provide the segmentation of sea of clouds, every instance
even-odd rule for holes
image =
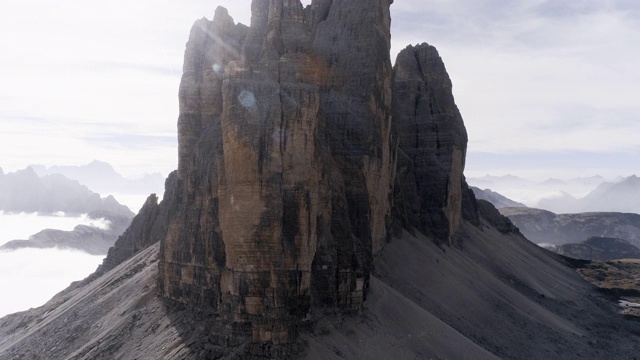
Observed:
[[[97,256],[78,251],[57,249],[21,249],[9,251],[0,251],[0,298],[0,317],[12,313],[43,305],[56,294],[68,286],[71,282],[82,279],[94,271],[101,262],[104,256]],[[32,235],[44,229],[72,230],[76,225],[82,224],[100,227],[109,225],[100,221],[88,219],[84,216],[73,217],[57,216],[39,216],[35,214],[5,214],[0,211],[0,245],[15,239],[27,239]]]

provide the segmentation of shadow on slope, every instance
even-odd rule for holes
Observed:
[[[563,258],[538,247],[518,235],[502,234],[485,224],[483,232],[466,224],[458,235],[455,246],[441,248],[422,235],[415,237],[406,233],[388,244],[375,261],[375,270],[363,313],[359,316],[347,316],[316,314],[300,344],[308,349],[302,355],[308,359],[387,359],[391,358],[422,359],[430,357],[470,359],[521,358],[533,359],[632,358],[640,344],[640,323],[624,320],[613,304],[571,269]],[[217,352],[205,340],[214,318],[196,319],[184,311],[168,308],[156,293],[158,242],[90,283],[77,283],[59,294],[44,306],[0,319],[0,358],[92,359],[149,358],[176,359],[195,358],[200,354]]]
[[[428,357],[466,359],[491,358],[491,353],[501,358],[550,359],[632,359],[639,344],[640,323],[625,321],[616,311],[615,305],[579,276],[561,257],[540,248],[517,235],[504,235],[486,226],[482,232],[467,224],[457,238],[457,246],[445,249],[437,246],[428,238],[406,234],[388,244],[375,262],[374,278],[363,316],[334,321],[329,327],[319,326],[309,338],[308,359],[344,359],[353,358],[386,359],[390,358],[421,359]]]

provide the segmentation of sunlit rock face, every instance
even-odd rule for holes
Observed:
[[[164,297],[193,308],[214,313],[221,324],[219,342],[236,342],[248,333],[254,342],[279,344],[294,341],[298,322],[308,314],[311,307],[337,307],[348,311],[361,309],[373,255],[387,240],[387,225],[390,221],[393,163],[391,140],[391,64],[389,58],[389,0],[316,1],[305,9],[298,0],[253,1],[251,27],[236,25],[226,11],[219,7],[212,22],[202,18],[194,24],[185,54],[184,72],[180,88],[179,151],[177,214],[171,221],[161,249],[159,281]]]

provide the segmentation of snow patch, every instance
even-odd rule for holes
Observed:
[[[640,304],[638,303],[631,302],[624,300],[619,300],[619,304],[621,307],[628,308],[640,308]]]

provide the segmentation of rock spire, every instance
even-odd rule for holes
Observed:
[[[306,8],[297,0],[253,0],[251,26],[236,24],[224,8],[218,8],[212,21],[201,19],[194,24],[187,45],[180,91],[179,142],[179,165],[168,206],[172,209],[161,245],[159,287],[169,302],[211,315],[212,343],[236,346],[249,339],[255,346],[286,346],[297,339],[297,330],[316,308],[335,308],[346,312],[359,311],[365,298],[374,256],[389,240],[394,224],[422,232],[441,242],[449,241],[460,225],[466,187],[462,176],[467,137],[451,92],[451,82],[435,49],[427,45],[406,48],[399,56],[394,70],[390,60],[390,0],[315,0]]]

